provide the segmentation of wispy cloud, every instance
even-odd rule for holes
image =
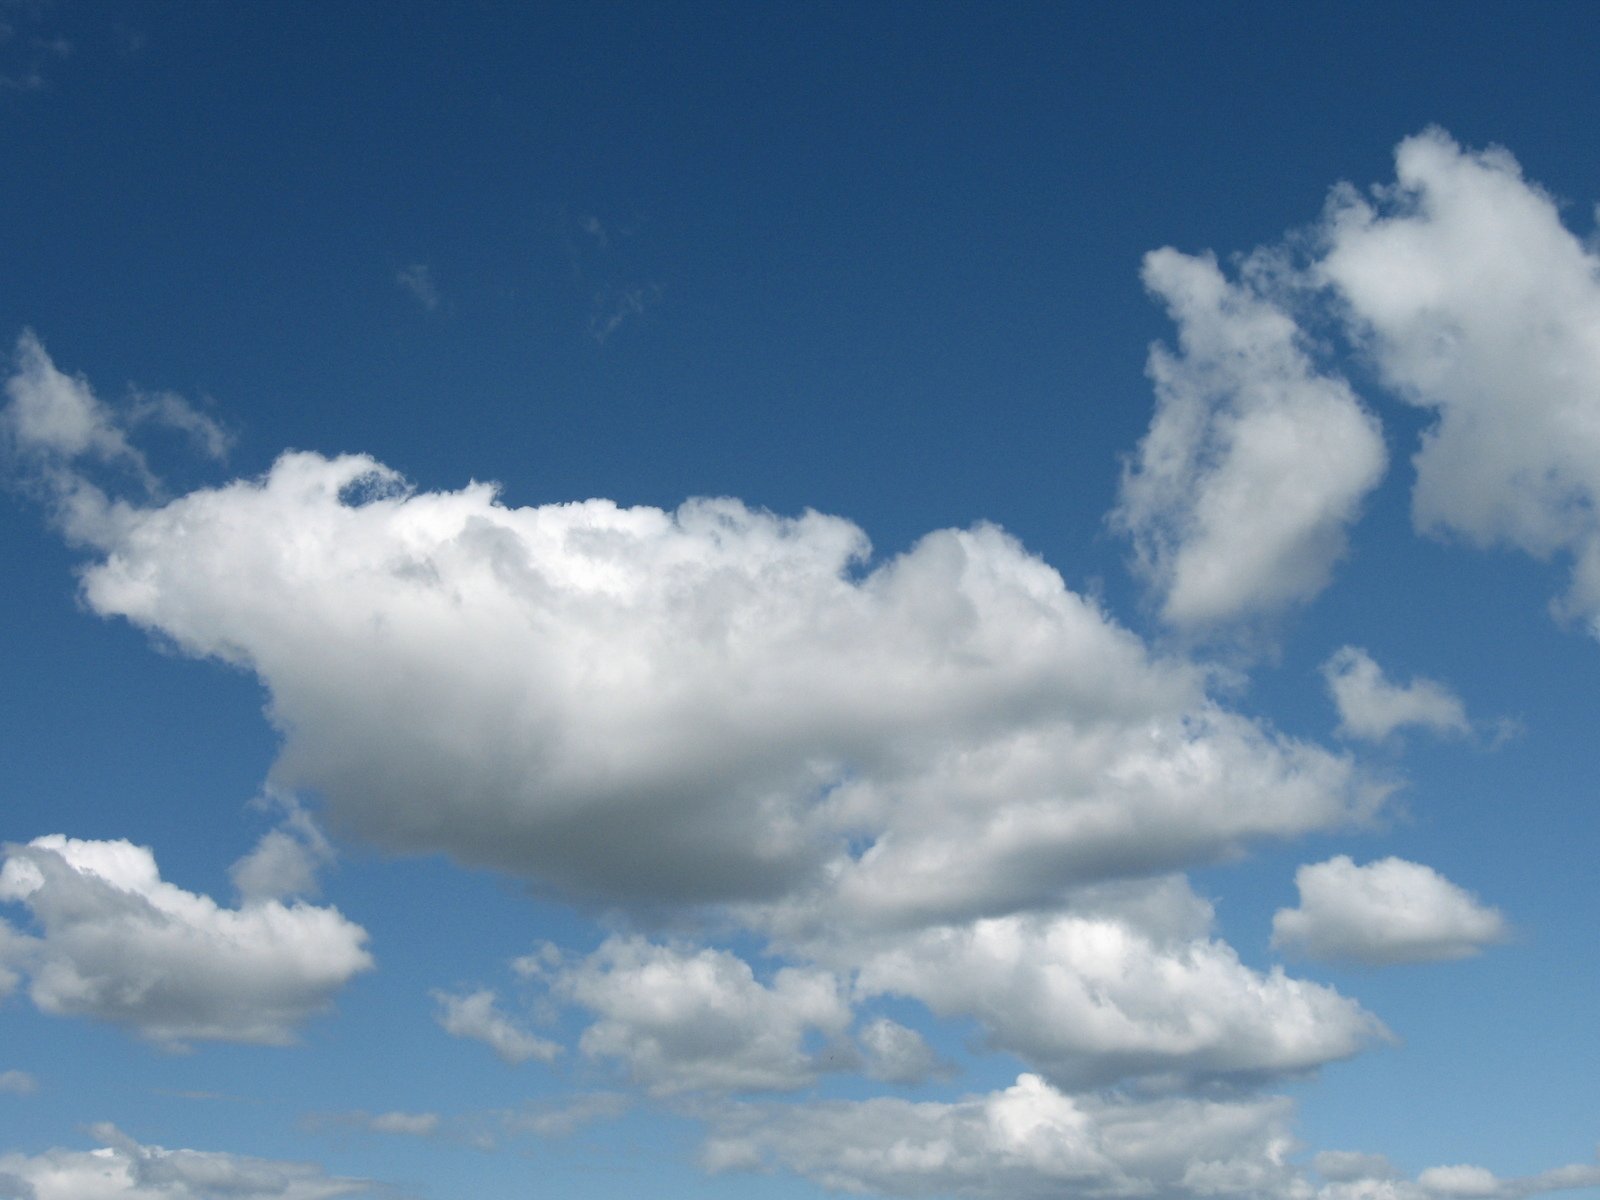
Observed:
[[[423,263],[413,263],[399,269],[395,276],[395,282],[413,297],[423,309],[430,312],[435,311],[440,307],[441,298],[429,266]]]
[[[615,291],[603,291],[597,294],[589,324],[589,334],[597,345],[602,345],[630,319],[641,315],[660,299],[662,288],[657,284],[631,286]]]

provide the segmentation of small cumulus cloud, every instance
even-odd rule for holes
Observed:
[[[280,900],[295,896],[315,896],[319,890],[318,873],[336,857],[333,848],[311,816],[292,797],[270,794],[262,804],[281,809],[283,816],[280,826],[265,833],[254,849],[230,867],[230,876],[241,897],[247,900]]]
[[[1322,863],[1299,867],[1294,880],[1301,896],[1299,908],[1278,910],[1273,919],[1273,945],[1311,958],[1375,966],[1460,959],[1474,955],[1486,946],[1507,939],[1511,929],[1504,916],[1427,866],[1392,857],[1361,866],[1341,855]]]
[[[1405,727],[1418,727],[1443,736],[1462,736],[1472,728],[1461,700],[1440,682],[1418,677],[1402,685],[1390,681],[1365,649],[1346,645],[1334,653],[1320,669],[1338,711],[1340,733],[1346,736],[1378,741]]]
[[[523,1028],[499,1009],[497,994],[491,990],[485,989],[461,994],[436,991],[431,994],[437,1005],[436,1021],[449,1035],[484,1042],[505,1063],[517,1065],[530,1061],[551,1062],[562,1052],[557,1043],[537,1036]]]
[[[6,845],[0,876],[0,901],[27,908],[38,930],[37,936],[17,936],[0,943],[8,968],[27,978],[29,999],[44,1013],[106,1020],[174,1050],[198,1040],[287,1045],[300,1024],[329,1006],[335,993],[356,975],[372,967],[364,930],[334,909],[274,900],[249,900],[234,910],[162,880],[152,851],[125,841],[87,841],[50,834],[25,845]]]
[[[1178,627],[1199,628],[1277,612],[1312,599],[1326,587],[1347,545],[1346,530],[1385,471],[1387,456],[1380,426],[1342,378],[1315,367],[1295,319],[1245,281],[1230,283],[1211,256],[1190,256],[1168,248],[1147,255],[1142,278],[1179,325],[1179,351],[1153,347],[1148,370],[1157,394],[1156,414],[1134,457],[1127,462],[1111,524],[1134,541],[1135,564],[1159,597],[1162,618]]]

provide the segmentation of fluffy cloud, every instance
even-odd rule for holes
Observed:
[[[865,960],[857,985],[865,993],[891,993],[918,999],[940,1016],[975,1016],[993,1046],[1015,1053],[1058,1086],[1082,1089],[1136,1076],[1169,1085],[1217,1078],[1247,1080],[1307,1071],[1329,1061],[1351,1056],[1385,1030],[1375,1018],[1330,988],[1289,978],[1279,970],[1263,975],[1244,966],[1227,944],[1208,938],[1162,939],[1112,917],[1071,915],[1013,916],[923,932]]]
[[[1036,1076],[1024,1074],[1008,1089],[951,1103],[916,1103],[890,1098],[785,1107],[745,1106],[725,1110],[703,1151],[703,1160],[712,1170],[786,1168],[832,1190],[906,1196],[960,1196],[1012,1200],[1044,1200],[1065,1195],[1159,1196],[1185,1193],[1262,1195],[1282,1190],[1293,1176],[1284,1159],[1294,1147],[1288,1131],[1290,1103],[1282,1098],[1224,1101],[1173,1099],[1142,1103],[1068,1096]]]
[[[102,462],[130,462],[145,479],[149,476],[142,456],[131,444],[113,412],[96,398],[88,381],[81,376],[69,376],[58,369],[35,334],[26,330],[17,341],[14,372],[7,380],[5,390],[9,400],[0,422],[12,447],[25,453],[61,460],[87,458]]]
[[[53,1149],[34,1156],[0,1152],[0,1196],[22,1200],[214,1200],[225,1195],[230,1200],[331,1200],[335,1197],[376,1194],[370,1184],[362,1180],[329,1176],[320,1168],[309,1164],[275,1161],[222,1153],[141,1145],[110,1125],[96,1125],[89,1133],[105,1145],[89,1152]]]
[[[501,1060],[514,1065],[534,1060],[549,1063],[561,1053],[560,1045],[526,1031],[498,1009],[496,993],[486,989],[459,995],[437,992],[432,995],[439,1006],[436,1018],[441,1027],[451,1035],[481,1041],[490,1046]]]
[[[1422,727],[1443,735],[1462,735],[1472,729],[1461,701],[1449,689],[1431,679],[1417,678],[1402,686],[1389,681],[1375,661],[1360,647],[1344,646],[1323,663],[1322,672],[1339,714],[1339,732],[1355,737],[1381,741],[1399,728],[1410,726]]]
[[[52,834],[25,845],[8,845],[0,875],[0,900],[27,906],[39,930],[38,937],[16,940],[8,951],[12,967],[28,975],[30,999],[44,1012],[93,1017],[127,1027],[152,1040],[175,1047],[193,1039],[282,1044],[293,1040],[295,1026],[327,1007],[335,993],[356,974],[371,967],[364,930],[333,909],[264,899],[231,910],[162,880],[152,851],[124,841],[85,841]]]
[[[298,895],[315,895],[318,890],[317,873],[334,859],[334,850],[312,818],[290,798],[273,798],[269,801],[285,809],[282,826],[265,834],[254,849],[230,868],[230,876],[240,895],[248,900],[282,899]]]
[[[659,1096],[688,1091],[789,1090],[807,1085],[829,1065],[854,1065],[853,1054],[824,1046],[817,1053],[808,1048],[808,1039],[839,1042],[853,1018],[836,977],[824,971],[790,967],[776,970],[769,985],[758,981],[748,963],[726,950],[659,945],[634,937],[615,937],[580,962],[556,969],[549,982],[552,993],[599,1016],[581,1036],[580,1047],[587,1056],[619,1061],[631,1080]]]
[[[859,1031],[857,1038],[864,1055],[863,1068],[868,1077],[884,1082],[906,1084],[922,1083],[942,1072],[943,1066],[919,1033],[893,1020],[880,1017],[869,1022]]]
[[[1484,945],[1505,939],[1510,930],[1504,917],[1427,866],[1391,857],[1358,868],[1346,855],[1322,863],[1303,866],[1295,873],[1301,906],[1277,911],[1273,920],[1273,944],[1314,958],[1377,965],[1459,959],[1477,953]]]
[[[1229,284],[1211,256],[1194,257],[1167,248],[1146,256],[1143,281],[1165,303],[1178,326],[1181,354],[1154,346],[1148,368],[1157,393],[1157,414],[1124,474],[1113,524],[1133,537],[1138,565],[1160,595],[1164,620],[1192,628],[1275,611],[1320,593],[1347,544],[1345,530],[1385,470],[1386,453],[1380,428],[1342,379],[1318,371],[1301,346],[1302,337],[1293,319],[1246,284]]]
[[[1338,193],[1323,234],[1328,249],[1315,270],[1340,295],[1357,335],[1369,346],[1384,379],[1402,398],[1438,414],[1415,459],[1414,519],[1420,530],[1456,534],[1481,545],[1512,545],[1542,558],[1564,551],[1576,561],[1565,608],[1600,628],[1600,353],[1600,259],[1563,225],[1555,201],[1523,178],[1515,160],[1502,149],[1467,153],[1439,130],[1404,140],[1396,152],[1397,183],[1367,199],[1347,188]]]
[[[420,494],[371,458],[285,454],[265,476],[141,507],[108,500],[71,465],[88,461],[78,441],[34,437],[34,449],[70,485],[63,520],[102,555],[83,573],[84,597],[98,613],[124,616],[183,650],[249,668],[265,682],[284,743],[275,782],[319,791],[335,824],[394,850],[447,853],[591,898],[670,903],[759,898],[836,885],[861,918],[900,922],[960,918],[1054,903],[1063,889],[1088,880],[1159,871],[1226,856],[1254,837],[1285,837],[1350,822],[1371,806],[1346,761],[1226,711],[1207,696],[1205,675],[1187,663],[1161,659],[993,526],[934,532],[905,554],[873,566],[864,534],[846,521],[813,513],[786,520],[730,500],[693,500],[673,512],[592,502],[510,509],[485,485]]]

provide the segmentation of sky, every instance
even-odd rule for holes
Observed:
[[[818,1198],[1445,1200],[1600,1197],[1600,976],[1594,721],[1600,666],[1600,164],[1599,10],[1590,4],[1208,5],[72,3],[0,0],[0,1199],[19,1200]]]

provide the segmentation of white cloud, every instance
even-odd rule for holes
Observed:
[[[1016,1054],[1058,1086],[1082,1089],[1138,1076],[1167,1086],[1211,1079],[1249,1080],[1308,1071],[1326,1062],[1351,1056],[1385,1031],[1378,1020],[1328,987],[1289,978],[1278,969],[1265,975],[1242,965],[1229,945],[1209,938],[1161,939],[1113,917],[1069,915],[993,918],[966,926],[925,931],[864,958],[856,986],[866,994],[890,993],[915,998],[942,1017],[971,1016],[980,1022],[993,1046]]]
[[[15,1069],[0,1071],[0,1093],[7,1093],[15,1095],[29,1095],[37,1091],[38,1085],[34,1076],[27,1072]]]
[[[32,1156],[0,1152],[0,1195],[28,1200],[214,1200],[224,1196],[232,1200],[331,1200],[335,1197],[375,1194],[371,1185],[363,1180],[328,1176],[322,1168],[309,1164],[268,1160],[218,1152],[175,1149],[139,1144],[110,1125],[94,1125],[89,1134],[105,1145],[89,1152],[54,1149]]]
[[[1316,596],[1329,582],[1333,565],[1346,552],[1346,528],[1385,470],[1386,453],[1380,428],[1342,379],[1318,371],[1303,349],[1295,320],[1246,284],[1230,284],[1211,256],[1195,257],[1166,248],[1146,256],[1143,281],[1166,304],[1179,329],[1180,354],[1153,346],[1148,369],[1158,394],[1156,414],[1135,458],[1126,466],[1112,524],[1133,537],[1138,566],[1161,597],[1163,619],[1179,626],[1198,627],[1274,612]]]
[[[140,426],[160,426],[179,431],[207,458],[223,459],[235,439],[218,422],[173,392],[132,392],[121,411],[100,401],[82,374],[68,375],[57,368],[33,330],[25,330],[16,343],[16,366],[4,385],[8,402],[0,415],[0,432],[13,450],[27,460],[26,469],[69,504],[78,482],[65,464],[78,458],[126,469],[147,490],[156,490],[157,481],[128,435]]]
[[[748,963],[726,950],[657,945],[636,937],[612,937],[589,957],[555,971],[549,984],[554,995],[588,1009],[598,1017],[581,1036],[580,1047],[587,1056],[619,1061],[631,1080],[658,1096],[688,1091],[790,1090],[810,1084],[829,1064],[826,1045],[819,1053],[807,1048],[808,1038],[841,1039],[853,1016],[836,978],[827,972],[786,966],[775,972],[769,985],[758,981]],[[840,1065],[854,1065],[853,1055]]]
[[[1292,1107],[1284,1098],[1216,1101],[1169,1099],[1144,1103],[1066,1095],[1036,1076],[1024,1074],[1011,1088],[950,1103],[914,1103],[890,1097],[792,1106],[750,1105],[725,1109],[701,1153],[704,1164],[715,1170],[783,1168],[831,1190],[906,1196],[960,1196],[1001,1200],[1045,1200],[1065,1196],[1250,1195],[1283,1194],[1293,1175],[1284,1158],[1295,1148],[1287,1128]]]
[[[142,456],[130,445],[114,413],[95,397],[92,387],[82,375],[70,376],[58,370],[34,332],[26,330],[17,341],[14,371],[7,380],[5,389],[9,400],[0,422],[15,448],[23,452],[69,459],[88,458],[101,462],[131,463],[140,474],[146,472]]]
[[[1427,678],[1416,678],[1404,685],[1393,684],[1364,649],[1346,645],[1330,656],[1321,669],[1339,715],[1339,731],[1350,736],[1380,741],[1402,727],[1417,726],[1442,735],[1464,735],[1472,729],[1461,701],[1446,686]]]
[[[92,1017],[127,1027],[152,1040],[177,1048],[191,1039],[278,1044],[292,1042],[296,1026],[328,1006],[334,994],[355,975],[371,967],[364,930],[332,908],[251,900],[231,910],[161,880],[152,851],[125,841],[85,841],[52,834],[25,845],[7,845],[0,875],[0,901],[26,905],[41,933],[7,949],[12,968],[28,976],[30,998],[43,1012]]]
[[[316,895],[319,889],[317,874],[335,858],[334,850],[314,820],[292,798],[268,795],[265,803],[282,808],[284,814],[281,826],[265,833],[254,849],[230,867],[230,877],[241,896],[248,900],[281,899],[298,895]]]
[[[78,530],[95,535],[105,556],[84,572],[84,596],[98,613],[124,616],[183,650],[254,669],[270,690],[270,715],[285,736],[275,782],[321,793],[333,824],[395,850],[447,853],[594,898],[675,903],[779,896],[803,884],[836,888],[862,920],[944,920],[1055,903],[1070,885],[1221,859],[1256,837],[1287,837],[1357,821],[1374,803],[1344,760],[1224,710],[1206,695],[1204,674],[1182,661],[1160,659],[995,527],[935,532],[902,555],[868,569],[866,538],[849,522],[813,513],[785,520],[729,500],[693,500],[672,513],[599,501],[514,510],[478,483],[457,492],[411,493],[393,472],[367,458],[285,454],[267,475],[143,508],[84,503]]]
[[[441,1027],[451,1035],[485,1042],[503,1061],[514,1065],[533,1060],[549,1063],[561,1053],[561,1047],[522,1028],[497,1008],[497,995],[486,989],[458,995],[435,991],[433,997],[439,1006],[436,1018]]]
[[[1324,863],[1301,866],[1295,874],[1301,907],[1278,910],[1273,919],[1273,946],[1300,952],[1310,958],[1375,965],[1460,959],[1477,953],[1484,945],[1505,939],[1510,934],[1506,918],[1427,866],[1391,857],[1358,868],[1348,856],[1338,856]]]
[[[1346,303],[1353,328],[1369,347],[1384,379],[1401,397],[1438,415],[1415,459],[1414,521],[1421,531],[1457,534],[1479,545],[1512,545],[1542,558],[1564,551],[1576,561],[1564,607],[1600,633],[1600,399],[1600,259],[1563,225],[1555,201],[1525,178],[1506,151],[1465,152],[1440,130],[1432,130],[1402,142],[1396,153],[1397,182],[1368,201],[1347,187],[1338,193],[1323,232],[1328,249],[1317,270]]]
[[[864,1055],[863,1070],[868,1077],[879,1081],[902,1084],[919,1084],[943,1073],[946,1069],[919,1033],[891,1019],[880,1017],[868,1023],[856,1035]]]
[[[831,1191],[912,1197],[962,1196],[978,1200],[1059,1200],[1061,1196],[1166,1198],[1270,1196],[1298,1200],[1516,1200],[1555,1191],[1600,1186],[1600,1165],[1572,1164],[1526,1177],[1503,1179],[1475,1166],[1430,1167],[1414,1181],[1401,1178],[1384,1156],[1340,1152],[1317,1154],[1313,1166],[1328,1182],[1316,1188],[1290,1160],[1300,1148],[1291,1131],[1293,1103],[1286,1097],[1136,1099],[1117,1095],[1079,1096],[1060,1092],[1038,1076],[1024,1073],[1012,1087],[943,1104],[882,1097],[859,1101],[728,1105],[716,1112],[700,1158],[711,1171],[789,1170]]]

